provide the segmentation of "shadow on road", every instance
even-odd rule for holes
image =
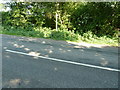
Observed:
[[[111,67],[116,66],[118,69],[117,64],[118,66],[118,48],[116,47],[105,46],[95,45],[94,46],[89,44],[81,43],[78,44],[70,42],[63,41],[59,41],[48,39],[31,38],[21,37],[12,36],[8,36],[4,37],[6,38],[5,40],[3,35],[3,48],[5,49],[9,49],[26,53],[36,56],[32,58],[36,59],[40,59],[37,56],[43,56],[48,57],[61,59],[68,60],[72,61],[85,63],[94,64],[102,66],[109,66]],[[6,57],[8,57],[7,55]]]
[[[118,68],[118,48],[116,47],[101,46],[101,47],[96,46],[92,46],[88,45],[89,46],[75,44],[70,42],[63,41],[59,41],[47,39],[33,38],[19,37],[15,36],[3,35],[2,42],[3,52],[5,52],[4,49],[7,50],[7,49],[10,50],[22,52],[26,53],[30,55],[34,55],[34,57],[29,57],[33,60],[38,60],[38,62],[40,58],[37,56],[42,56],[47,57],[60,59],[77,62],[89,64],[101,66],[113,68]],[[26,85],[30,86],[32,83],[32,86],[34,82],[33,82],[34,80],[27,79],[25,80],[21,78],[13,78],[10,80],[5,80],[4,87],[9,87],[7,88],[13,87],[17,87],[21,84],[25,84],[21,86],[25,87],[23,86]],[[7,53],[6,51],[6,55],[2,55],[8,60],[12,60],[13,56],[12,58],[8,51]],[[59,71],[59,67],[55,66],[53,66],[53,70],[56,72],[57,71]],[[21,57],[25,57],[24,55],[20,55]],[[28,60],[26,60],[26,62],[31,62]],[[41,83],[39,84],[43,84],[45,83]]]

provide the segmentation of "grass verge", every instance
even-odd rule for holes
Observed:
[[[27,29],[20,28],[8,27],[2,28],[4,27],[0,26],[0,34],[16,35],[22,36],[33,37],[40,38],[44,38],[58,40],[70,41],[77,42],[85,42],[93,44],[109,45],[110,46],[118,46],[118,40],[117,36],[115,39],[115,37],[109,38],[105,36],[100,37],[96,37],[98,36],[92,34],[92,32],[88,32],[83,34],[82,36],[73,32],[73,31],[62,30],[58,29],[58,31],[54,30],[49,29],[51,28],[45,28],[47,27],[43,28],[41,27],[37,28]]]

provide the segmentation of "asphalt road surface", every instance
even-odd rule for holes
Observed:
[[[114,47],[94,47],[96,46],[87,47],[83,45],[79,45],[73,44],[69,42],[43,39],[37,38],[31,38],[16,36],[4,35],[0,35],[1,36],[2,36],[2,48],[2,87],[5,88],[118,88],[118,79],[120,70],[118,66],[118,48]]]

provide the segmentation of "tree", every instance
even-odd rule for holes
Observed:
[[[120,21],[118,21],[118,18],[120,14],[118,7],[119,9],[119,2],[103,2],[105,3],[101,2],[91,2],[89,3],[88,1],[88,3],[84,5],[80,5],[74,12],[71,16],[71,21],[73,25],[80,34],[84,34],[86,32],[91,31],[95,34],[99,36],[106,35],[114,36],[115,32],[116,34],[116,29],[119,27]]]
[[[119,22],[120,14],[120,3],[118,2],[56,2],[58,3],[54,2],[11,2],[13,3],[8,3],[8,5],[11,9],[11,11],[7,12],[3,12],[3,25],[10,25],[16,27],[21,27],[25,28],[32,27],[48,27],[53,29],[58,28],[62,30],[68,30],[77,32],[82,35],[83,34],[89,31],[90,31],[99,36],[106,35],[114,36],[115,33],[119,30],[120,26],[119,27],[120,21]],[[57,14],[57,18],[56,20],[56,16]],[[57,24],[56,22],[57,19]]]

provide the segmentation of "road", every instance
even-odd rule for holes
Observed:
[[[17,36],[3,35],[2,36],[2,87],[5,88],[118,88],[118,78],[120,70],[118,66],[118,48],[114,47],[93,47],[95,46],[88,47],[80,45],[78,45],[63,41],[50,40],[37,38],[30,38]]]

